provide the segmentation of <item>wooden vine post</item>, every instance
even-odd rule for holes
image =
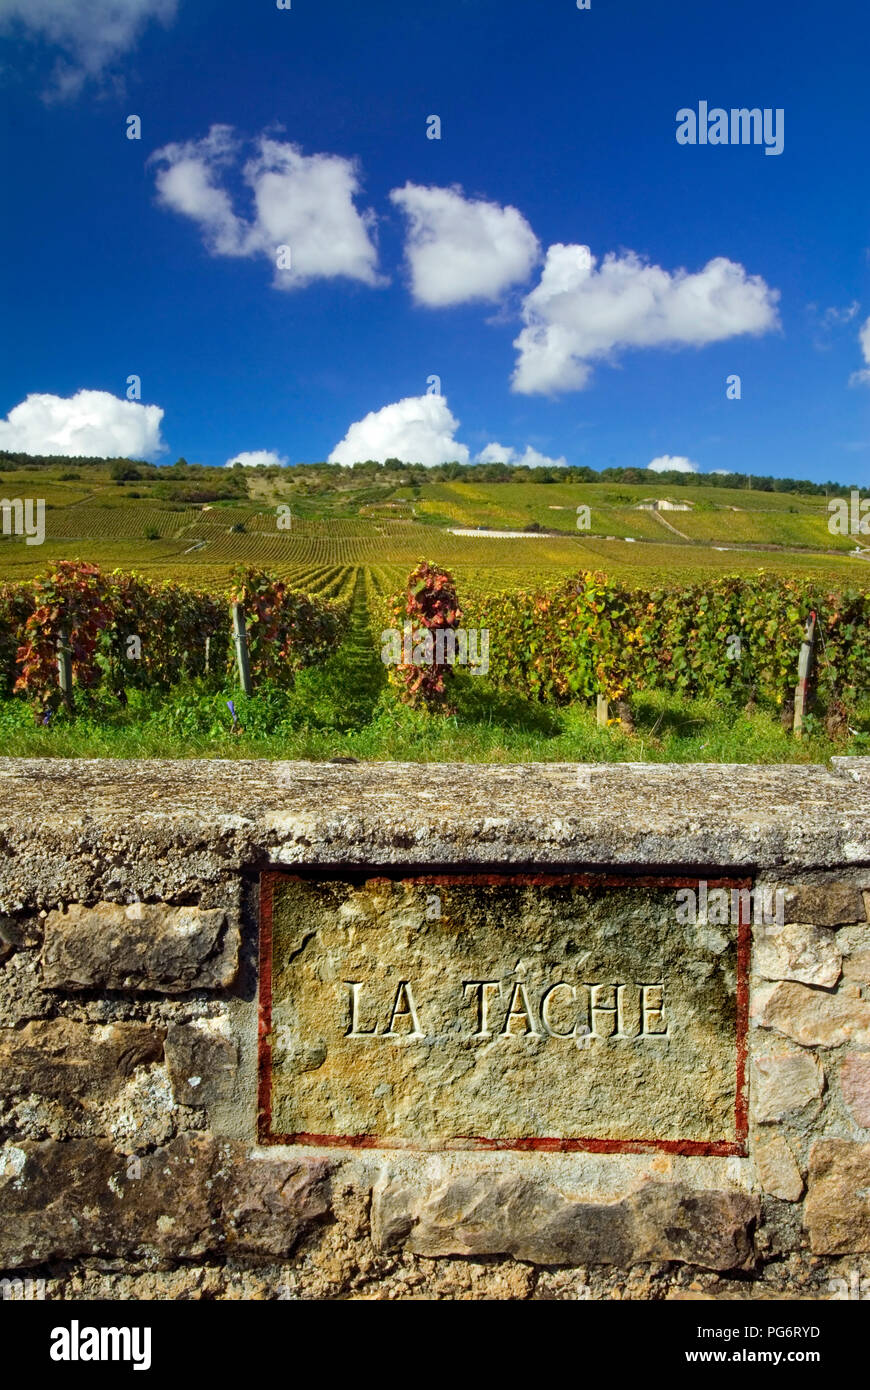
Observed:
[[[799,656],[798,681],[795,692],[793,731],[797,740],[802,738],[804,717],[808,700],[809,677],[811,668],[816,626],[816,613],[812,611],[808,620]]]
[[[234,602],[232,608],[233,633],[240,684],[245,696],[250,697],[253,692],[250,670],[244,607],[242,603]]]
[[[608,722],[609,712],[608,701],[606,695],[600,693],[597,695],[596,712],[597,725],[600,727],[606,727]]]
[[[58,633],[57,648],[58,681],[62,702],[69,712],[73,712],[72,663],[70,650],[65,633]]]

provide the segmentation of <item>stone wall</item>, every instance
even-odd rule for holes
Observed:
[[[870,760],[838,759],[830,767],[504,766],[0,761],[0,1294],[51,1298],[833,1298],[870,1296]],[[533,1140],[415,1142],[415,1130],[387,1147],[343,1132],[341,1142],[277,1143],[264,1131],[263,1050],[258,944],[261,886],[275,870],[344,884],[472,875],[603,875],[633,883],[739,881],[782,894],[781,921],[753,922],[745,1036],[746,1129],[730,1144]],[[565,1060],[553,1064],[570,1097]],[[666,1086],[656,1108],[668,1117]],[[322,1057],[298,1064],[317,1073]]]

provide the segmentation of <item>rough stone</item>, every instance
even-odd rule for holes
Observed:
[[[832,931],[805,924],[794,923],[786,925],[773,924],[756,926],[754,937],[754,966],[758,974],[769,980],[790,980],[821,987],[833,987],[840,977],[842,956]]]
[[[109,1098],[137,1067],[163,1059],[164,1032],[146,1025],[127,1023],[93,1027],[63,1017],[30,1021],[19,1029],[0,1029],[0,1095],[11,1096],[33,1092],[51,1096],[102,1099]]]
[[[47,1277],[49,1298],[534,1299],[800,1298],[857,1297],[870,1282],[870,1143],[868,1090],[870,970],[870,759],[838,759],[830,767],[596,766],[579,782],[575,765],[501,766],[0,760],[0,1030],[0,1136],[13,1136],[0,1149],[0,1277]],[[816,904],[787,925],[828,938],[826,914],[843,960],[837,987],[788,976],[752,993],[755,1022],[769,1011],[776,1031],[753,1030],[749,1043],[774,1060],[752,1070],[749,1156],[691,1157],[644,1153],[486,1153],[457,1139],[442,1143],[438,1091],[431,1092],[433,1147],[467,1151],[423,1154],[404,1147],[398,1118],[389,1155],[364,1145],[339,1151],[331,1191],[306,1149],[249,1151],[257,1104],[256,909],[259,871],[267,865],[315,878],[361,882],[366,865],[382,876],[582,872],[584,866],[645,879],[660,873],[799,885],[815,879]],[[93,973],[82,984],[45,987],[39,961],[46,923],[68,904],[126,904],[137,900],[225,912],[217,939],[193,962],[158,961],[158,985],[133,977],[161,931],[148,926],[137,943],[123,919],[118,959],[102,970],[106,931],[81,926]],[[313,1089],[328,1077],[330,1046],[320,1031],[300,1040],[279,1016],[272,1043],[287,1074]],[[698,930],[692,980],[733,969],[733,936],[713,927]],[[835,1134],[845,1157],[815,1162],[806,1217],[795,1195],[806,1143]],[[146,1045],[127,1076],[115,1026],[167,1034],[163,1060]],[[247,935],[232,986],[202,983],[242,921]],[[558,1041],[528,1038],[516,1020],[525,1066],[552,1055]],[[672,1097],[662,1081],[650,1095],[651,1123],[668,1119]],[[543,952],[507,961],[515,983],[533,978]],[[587,1054],[575,1041],[565,1051],[583,1085]],[[699,1088],[713,1092],[720,1083],[714,1067],[699,1072]],[[830,1094],[814,1054],[798,1051],[798,1042],[819,1047]],[[361,935],[380,928],[358,918],[347,924]],[[376,1173],[392,1176],[369,1206]],[[635,923],[614,921],[616,946]],[[315,936],[302,944],[301,962],[320,945]],[[374,1245],[369,1213],[388,1240]],[[538,1093],[550,1104],[542,1066]],[[527,940],[542,944],[537,921]]]
[[[116,1125],[131,1083],[135,1084],[140,1070],[162,1061],[164,1031],[144,1025],[127,1023],[95,1027],[64,1018],[31,1021],[17,1029],[0,1029],[0,1096],[15,1107],[19,1125],[31,1133],[62,1135],[111,1133]]]
[[[793,1051],[757,1054],[753,1060],[754,1084],[752,1088],[753,1112],[756,1120],[762,1123],[776,1122],[802,1109],[820,1097],[824,1086],[824,1071],[818,1058],[811,1053]]]
[[[194,989],[221,988],[231,984],[237,973],[240,938],[239,926],[225,909],[138,903],[127,905],[105,902],[90,907],[77,904],[47,914],[42,962],[46,987],[65,990],[108,989],[178,993]]]
[[[133,1161],[117,1153],[107,1141],[24,1142],[0,1147],[0,1269],[23,1268],[53,1260],[83,1257],[199,1258],[205,1255],[275,1255],[290,1252],[305,1229],[328,1213],[327,1162],[318,1159],[264,1160],[249,1158],[241,1145],[189,1133]]]
[[[781,982],[758,992],[752,1004],[752,1016],[758,1025],[779,1031],[803,1046],[836,1047],[848,1042],[861,1046],[870,1046],[870,1003],[861,999],[860,995],[847,993],[842,987],[834,994],[793,982]]]
[[[856,1123],[861,1127],[870,1128],[870,1054],[853,1054],[845,1056],[840,1069],[840,1084],[844,1101]]]
[[[577,1201],[556,1187],[518,1176],[498,1176],[479,1173],[453,1177],[422,1193],[405,1184],[387,1179],[376,1185],[373,1196],[372,1223],[374,1242],[383,1249],[402,1244],[406,1250],[429,1257],[508,1255],[537,1264],[627,1264],[660,1260],[688,1262],[719,1270],[744,1267],[752,1254],[752,1230],[759,1213],[757,1199],[740,1192],[693,1190],[678,1184],[651,1182],[619,1200],[607,1202]]]
[[[810,1153],[807,1197],[803,1207],[809,1235],[813,1253],[838,1255],[870,1252],[870,1144],[837,1139],[822,1139],[813,1144]]]
[[[804,1185],[801,1173],[791,1149],[783,1136],[776,1132],[759,1136],[754,1147],[754,1154],[759,1180],[764,1191],[770,1195],[789,1202],[798,1202],[803,1194]]]
[[[165,1052],[174,1094],[179,1103],[196,1107],[203,1107],[226,1099],[232,1094],[238,1063],[238,1049],[232,1038],[226,1035],[222,1027],[223,1021],[206,1019],[193,1024],[172,1025],[168,1031]]]
[[[867,920],[861,889],[855,885],[845,884],[821,884],[792,887],[786,891],[784,901],[786,923],[811,923],[819,927],[832,927]]]
[[[863,949],[855,950],[843,959],[843,973],[846,979],[854,982],[861,987],[870,984],[870,948],[864,947]]]

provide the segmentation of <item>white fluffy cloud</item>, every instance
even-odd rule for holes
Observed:
[[[496,443],[490,443],[478,454],[475,461],[481,463],[504,463],[514,466],[523,466],[531,468],[548,467],[567,467],[567,460],[563,455],[558,458],[548,457],[528,445],[522,453],[511,447],[506,447]]]
[[[11,410],[5,420],[0,420],[0,448],[13,452],[48,455],[152,458],[165,451],[166,446],[161,437],[160,428],[164,413],[161,407],[120,399],[107,392],[82,389],[68,399],[49,394],[31,394]]]
[[[232,467],[237,463],[247,467],[286,466],[288,462],[287,458],[273,451],[265,450],[258,450],[254,451],[243,451],[227,460],[225,467]]]
[[[122,54],[131,48],[148,22],[154,18],[168,25],[175,17],[178,0],[0,0],[0,31],[8,32],[20,28],[26,33],[62,50],[64,56],[56,63],[53,86],[47,95],[63,98],[76,96],[88,78],[96,78]]]
[[[647,466],[650,471],[661,472],[674,471],[684,473],[698,473],[698,465],[684,456],[661,455],[653,459]]]
[[[850,384],[870,384],[870,318],[868,318],[862,326],[859,332],[859,343],[866,365],[864,369],[856,371],[850,376]]]
[[[253,206],[249,218],[237,214],[227,183],[238,172],[243,147],[230,126],[214,125],[204,139],[168,144],[150,157],[157,167],[156,184],[160,203],[200,224],[206,247],[213,256],[266,257],[274,268],[274,286],[287,290],[301,287],[316,279],[344,276],[374,287],[384,282],[377,272],[377,250],[374,242],[375,214],[369,210],[360,212],[353,202],[360,189],[356,162],[339,156],[324,154],[304,155],[298,146],[261,135],[256,141],[253,154],[240,167]]]
[[[407,463],[421,463],[428,467],[454,461],[462,464],[496,462],[525,465],[531,467],[566,466],[566,458],[552,459],[529,447],[522,453],[511,447],[490,443],[472,460],[470,449],[455,438],[459,423],[452,414],[443,395],[428,395],[407,398],[370,413],[350,427],[346,435],[329,456],[329,461],[347,466],[369,460],[383,462],[388,458],[396,458]]]
[[[527,221],[516,208],[464,197],[461,188],[425,187],[410,183],[391,192],[391,201],[403,210],[409,222],[405,249],[410,269],[414,300],[428,307],[442,307],[476,300],[495,301],[511,285],[526,280],[539,257],[539,242]]]
[[[776,303],[780,295],[757,276],[748,276],[742,266],[720,256],[710,261],[698,273],[670,272],[645,262],[633,252],[607,255],[600,265],[587,246],[557,244],[549,248],[539,284],[526,297],[522,308],[525,325],[514,344],[519,353],[512,389],[527,394],[581,390],[588,382],[594,361],[612,357],[619,349],[669,345],[699,346],[745,334],[761,334],[777,325]]]
[[[345,465],[371,460],[382,462],[391,457],[407,462],[433,466],[450,461],[467,463],[471,460],[468,448],[456,442],[454,436],[459,423],[450,411],[444,396],[432,394],[404,399],[367,414],[362,420],[352,424],[344,438],[329,455],[329,462]]]

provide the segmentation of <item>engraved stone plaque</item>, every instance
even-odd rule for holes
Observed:
[[[442,1148],[495,1147],[613,1151],[658,1148],[689,1154],[742,1154],[745,1136],[744,1053],[748,935],[747,885],[718,880],[702,886],[703,904],[694,908],[697,879],[630,879],[572,874],[314,878],[269,874],[263,877],[261,907],[260,1137],[263,1142]]]

